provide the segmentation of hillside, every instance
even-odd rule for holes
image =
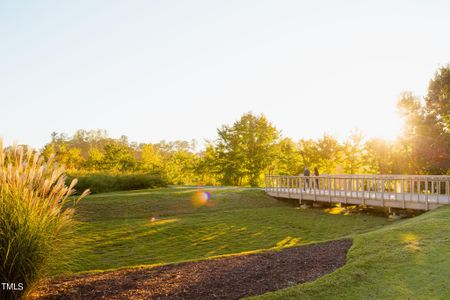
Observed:
[[[426,213],[414,218],[399,222],[391,226],[383,228],[367,233],[353,236],[353,245],[349,252],[346,265],[342,268],[313,282],[294,286],[258,297],[254,299],[378,299],[450,299],[450,205]]]

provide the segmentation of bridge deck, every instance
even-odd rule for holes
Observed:
[[[434,176],[430,177],[420,176],[359,176],[323,176],[315,177],[293,176],[266,176],[266,193],[274,197],[316,201],[323,202],[340,203],[397,208],[423,210],[433,209],[446,204],[450,204],[449,184],[450,180],[450,176]]]

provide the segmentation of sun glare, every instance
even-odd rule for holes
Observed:
[[[390,116],[380,116],[379,121],[377,122],[370,122],[363,132],[369,138],[379,138],[392,141],[396,140],[397,138],[401,136],[403,129],[403,121],[399,115],[397,114]]]

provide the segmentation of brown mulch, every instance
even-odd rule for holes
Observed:
[[[82,275],[50,282],[47,286],[35,294],[36,299],[239,299],[243,297],[262,294],[270,291],[274,291],[292,285],[314,280],[337,269],[345,264],[347,252],[353,242],[348,239],[340,240],[285,249],[281,251],[270,251],[262,253],[252,254],[161,266],[149,268],[121,270],[90,275]]]

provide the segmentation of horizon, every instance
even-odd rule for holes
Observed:
[[[3,70],[0,76],[0,98],[3,114],[0,120],[1,135],[7,145],[15,142],[41,148],[49,141],[51,132],[72,134],[79,129],[105,129],[113,139],[125,134],[131,141],[156,143],[162,140],[213,140],[217,129],[224,124],[232,125],[243,113],[264,114],[285,136],[294,139],[316,139],[327,133],[343,141],[356,127],[368,138],[394,139],[401,133],[402,121],[395,110],[398,97],[403,91],[411,91],[420,97],[425,96],[428,83],[438,68],[449,63],[450,40],[442,39],[450,25],[446,13],[450,8],[450,4],[443,1],[424,2],[420,1],[377,2],[359,1],[300,3],[291,1],[275,4],[269,1],[229,2],[222,4],[203,1],[184,3],[180,1],[126,3],[105,1],[66,3],[47,1],[38,3],[28,2],[0,3],[0,35],[4,43],[0,50],[0,64]]]

